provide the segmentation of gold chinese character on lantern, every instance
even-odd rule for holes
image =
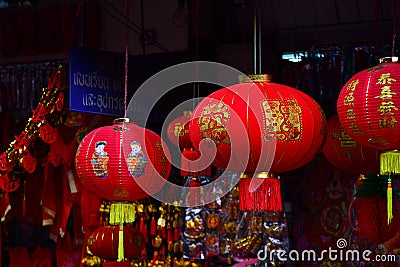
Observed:
[[[347,90],[353,91],[357,88],[356,87],[359,83],[359,79],[358,79],[351,81],[348,85],[346,89]]]
[[[375,98],[379,98],[383,100],[393,99],[392,98],[392,96],[396,94],[396,93],[391,90],[391,86],[384,86],[381,88],[381,92],[379,96],[375,96]]]
[[[347,106],[354,106],[354,105],[353,101],[355,100],[353,92],[349,93],[349,94],[345,96],[344,101],[344,105]]]
[[[390,101],[386,102],[382,102],[377,111],[381,114],[380,115],[390,114],[390,115],[394,114],[393,111],[393,110],[397,110],[399,109],[395,106],[393,101]]]
[[[359,131],[358,125],[354,122],[350,124],[348,128],[351,130],[353,134],[365,134],[365,132],[360,130]]]
[[[381,84],[383,85],[388,84],[392,84],[392,82],[396,82],[396,79],[390,77],[390,73],[384,73],[386,74],[382,74],[378,80],[376,84]]]
[[[348,109],[346,112],[346,119],[349,120],[354,120],[356,117],[356,113],[355,115],[354,109],[350,108],[352,109]]]
[[[341,125],[340,126],[340,138],[339,136],[340,146],[343,148],[355,148],[356,146],[356,141],[353,140],[345,131]]]
[[[383,118],[378,121],[379,127],[381,128],[385,128],[394,129],[395,127],[395,123],[396,125],[397,121],[394,116],[389,117],[391,118],[385,117]]]

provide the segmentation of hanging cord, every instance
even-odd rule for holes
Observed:
[[[254,63],[253,61],[254,67],[254,74],[261,74],[261,33],[260,12],[260,4],[258,0],[254,0],[253,19],[253,57]]]
[[[106,9],[105,8],[105,12],[113,18],[125,25],[126,25],[130,28],[129,29],[133,31],[140,36],[141,36],[143,29],[136,24],[131,20],[124,15],[121,11],[116,8],[113,4],[106,0],[104,0],[104,4],[105,3],[114,11],[123,18],[125,18],[127,22],[125,22],[121,19],[116,16]],[[170,52],[166,47],[161,44],[156,40],[154,40],[154,45],[164,52]]]
[[[67,40],[67,44],[65,48],[64,55],[65,59],[67,59],[68,53],[68,48],[72,42],[73,37],[75,32],[76,26],[81,12],[81,8],[84,3],[84,1],[80,1],[78,5],[77,10],[75,14],[75,19],[73,23],[71,33],[69,34],[66,32],[63,21],[61,24],[61,29],[64,35]],[[65,13],[65,8],[64,11]]]
[[[141,4],[140,2],[141,8],[141,36],[142,40],[141,42],[142,48],[142,52],[144,56],[146,54],[145,39],[145,33],[144,28],[145,30],[144,13],[144,0],[141,0]]]
[[[397,16],[397,0],[394,0],[393,13],[393,31],[392,48],[392,57],[396,56],[395,55],[395,42],[396,38]]]
[[[126,118],[127,114],[127,100],[128,80],[128,70],[129,50],[129,26],[128,28],[129,22],[129,1],[131,0],[126,0],[126,24],[125,43],[125,78],[124,83],[125,81],[124,88],[124,118]]]
[[[193,99],[195,99],[195,101],[193,101],[193,111],[195,107],[199,102],[200,100],[198,99],[200,95],[199,94],[199,83],[197,82],[198,78],[198,70],[199,50],[199,0],[195,0],[195,6],[194,15],[195,21],[194,26],[195,24],[195,55],[196,67],[195,80],[193,90]]]

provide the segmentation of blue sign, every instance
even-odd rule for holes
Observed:
[[[95,50],[71,46],[69,50],[69,110],[74,111],[116,116],[124,116],[124,55],[111,52]]]

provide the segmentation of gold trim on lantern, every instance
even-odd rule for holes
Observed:
[[[114,118],[113,124],[130,123],[128,122],[130,122],[129,118],[116,118],[115,120]]]
[[[393,63],[397,63],[398,61],[398,57],[384,57],[379,59],[379,63],[388,63],[392,62]]]
[[[380,174],[385,175],[396,174],[400,174],[400,151],[396,150],[392,150],[390,151],[386,151],[380,154]]]
[[[270,74],[251,74],[249,75],[239,75],[238,78],[239,83],[244,83],[261,82],[272,82],[272,75]]]
[[[241,174],[240,178],[277,178],[277,175],[273,173],[268,172],[264,172],[252,173],[245,172]]]

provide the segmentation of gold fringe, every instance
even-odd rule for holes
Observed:
[[[109,224],[112,225],[118,225],[121,223],[133,223],[135,220],[135,212],[136,214],[135,205],[132,203],[119,202],[115,203],[112,203],[110,209],[110,213]]]
[[[117,261],[119,262],[124,261],[124,243],[123,228],[123,224],[121,221],[119,231],[118,249],[118,257]]]
[[[400,174],[400,152],[396,150],[397,151],[393,151],[383,152],[380,156],[380,173],[381,175]]]

